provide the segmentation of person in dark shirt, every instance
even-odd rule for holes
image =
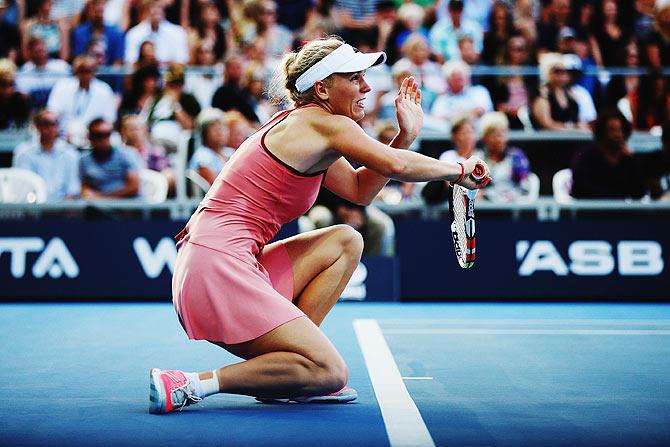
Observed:
[[[645,181],[639,166],[627,145],[627,141],[632,131],[632,126],[619,111],[607,111],[598,116],[593,128],[594,143],[590,148],[578,154],[572,167],[573,181],[571,194],[574,198],[583,199],[624,199],[628,198],[639,199],[645,195]]]
[[[8,58],[16,60],[19,46],[20,38],[18,30],[16,26],[4,20],[6,11],[9,6],[9,1],[5,0],[0,0],[0,58]]]
[[[670,119],[662,126],[662,149],[655,151],[634,154],[636,159],[640,165],[640,167],[646,178],[646,185],[649,190],[652,199],[659,199],[666,200],[670,199]]]
[[[26,95],[16,91],[15,80],[16,67],[12,61],[8,59],[0,59],[0,130],[21,128],[25,127],[29,124],[30,112],[30,104]]]
[[[243,87],[243,75],[244,71],[241,58],[237,56],[231,56],[224,62],[224,75],[225,81],[223,85],[216,90],[212,99],[212,106],[224,111],[237,110],[243,114],[246,119],[255,124],[259,124],[259,119],[254,110],[255,104],[250,92]]]

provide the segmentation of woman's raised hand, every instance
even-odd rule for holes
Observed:
[[[404,79],[395,100],[397,118],[400,132],[405,134],[407,138],[414,140],[418,135],[423,125],[423,111],[421,105],[421,91],[417,83],[413,77],[409,77]]]

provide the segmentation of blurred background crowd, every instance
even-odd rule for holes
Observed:
[[[142,193],[140,173],[149,170],[162,174],[170,196],[185,175],[195,187],[205,190],[240,144],[285,104],[274,101],[273,76],[283,55],[312,39],[337,34],[362,51],[386,51],[387,63],[367,71],[366,78],[373,90],[366,97],[367,116],[360,124],[372,135],[388,143],[395,132],[394,96],[401,79],[412,74],[421,84],[425,131],[445,135],[451,145],[433,155],[452,161],[478,154],[492,166],[495,183],[481,197],[498,203],[532,199],[539,193],[538,179],[523,150],[509,143],[509,132],[583,132],[592,135],[593,144],[579,152],[563,175],[566,195],[579,198],[667,198],[669,162],[667,138],[670,113],[670,0],[280,0],[0,0],[0,133],[30,128],[32,137],[13,148],[11,165],[36,172],[46,180],[51,202],[70,198],[135,197]],[[392,185],[379,198],[392,202],[414,197],[434,204],[444,200],[444,184]],[[325,196],[330,214],[316,213],[311,222],[339,220],[368,225],[365,211]],[[664,136],[664,149],[635,155],[626,144],[632,131]]]

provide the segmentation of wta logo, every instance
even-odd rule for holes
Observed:
[[[658,276],[664,271],[664,263],[661,243],[654,241],[619,241],[614,245],[607,241],[589,240],[572,242],[567,248],[567,257],[563,257],[554,244],[548,240],[540,240],[534,241],[522,240],[516,242],[516,259],[519,264],[518,269],[519,276],[530,276],[538,272],[551,272],[558,276],[567,276],[571,274],[579,276],[606,276],[616,272],[622,276]]]
[[[0,257],[5,253],[9,253],[10,263],[10,274],[18,280],[26,275],[28,256],[30,254],[40,253],[31,268],[32,275],[36,278],[42,278],[48,274],[52,278],[57,279],[64,275],[70,278],[76,278],[79,274],[79,267],[63,240],[57,237],[53,238],[46,243],[44,239],[37,237],[13,237],[9,238],[0,238]]]

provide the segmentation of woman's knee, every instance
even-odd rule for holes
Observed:
[[[332,393],[340,390],[347,384],[349,373],[348,368],[343,360],[339,356],[336,358],[332,358],[318,363],[313,376],[316,388],[320,389],[324,393]]]
[[[339,243],[343,252],[353,258],[360,258],[362,253],[364,244],[362,235],[349,225],[339,224],[332,227],[336,235]]]

